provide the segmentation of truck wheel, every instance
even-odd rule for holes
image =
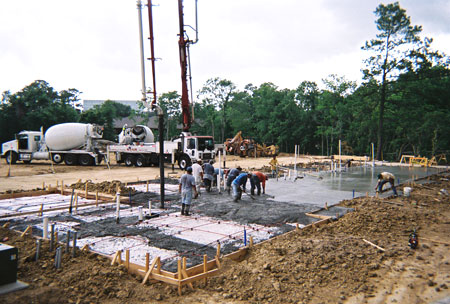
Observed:
[[[185,170],[190,166],[192,165],[191,160],[187,155],[182,155],[178,161],[178,162],[180,169]]]
[[[147,165],[147,161],[144,155],[138,155],[138,157],[136,159],[136,167],[143,167]]]
[[[54,163],[58,164],[62,162],[63,160],[63,156],[60,154],[52,154],[52,159]]]
[[[70,166],[75,165],[78,163],[77,155],[73,154],[66,154],[64,158],[64,160],[65,164]]]
[[[16,164],[18,157],[18,156],[16,152],[9,151],[8,153],[7,151],[6,160],[7,164]]]
[[[129,155],[131,154],[127,155],[125,158],[125,161],[124,162],[126,166],[133,166],[135,163],[135,156],[133,155]]]
[[[80,165],[85,166],[91,166],[94,162],[94,160],[90,155],[86,154],[82,154],[81,156],[80,154],[79,161]]]

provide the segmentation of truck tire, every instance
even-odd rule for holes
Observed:
[[[178,161],[179,167],[182,170],[186,170],[187,168],[188,167],[192,165],[191,159],[186,155],[182,155],[179,159]]]
[[[78,163],[78,158],[76,154],[67,154],[64,156],[64,160],[65,164],[70,166],[75,165]]]
[[[62,162],[64,160],[63,155],[62,155],[58,153],[54,154],[52,154],[52,159],[54,163],[58,164]]]
[[[79,161],[80,165],[85,166],[90,166],[94,163],[94,159],[89,155],[87,154],[83,154],[79,156]]]
[[[12,151],[8,151],[10,152],[7,152],[6,159],[7,164],[16,164],[18,157],[17,153]]]
[[[135,165],[136,161],[135,163],[135,156],[130,154],[128,154],[125,158],[124,162],[126,166],[131,166]]]
[[[135,163],[136,167],[142,167],[147,166],[147,160],[145,156],[141,154],[137,156],[136,161]]]

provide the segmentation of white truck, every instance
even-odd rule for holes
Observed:
[[[108,145],[108,151],[115,153],[117,163],[125,163],[126,166],[133,166],[141,167],[159,164],[159,142],[154,142],[154,137],[152,132],[147,126],[137,126],[133,127],[125,127],[119,135],[119,144]],[[178,162],[179,167],[183,170],[192,165],[193,161],[200,160],[206,161],[215,160],[214,141],[212,136],[194,136],[187,132],[182,132],[179,138],[172,141],[164,141],[164,158],[165,162]]]
[[[1,157],[6,159],[7,163],[15,163],[22,160],[25,163],[29,163],[33,160],[52,160],[56,163],[60,163],[63,161],[68,165],[75,165],[79,164],[84,166],[95,165],[99,164],[105,156],[103,145],[101,141],[103,133],[103,128],[94,124],[72,123],[63,123],[50,127],[44,134],[42,129],[39,131],[22,131],[16,134],[16,139],[2,144],[2,150]]]

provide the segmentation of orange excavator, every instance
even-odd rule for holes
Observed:
[[[240,131],[232,138],[227,139],[224,144],[224,148],[228,154],[234,155],[238,155],[242,157],[247,157],[245,156],[254,157],[265,157],[270,156],[277,155],[279,151],[279,147],[275,145],[271,145],[261,144],[257,143],[254,139],[250,138],[242,138],[242,131]]]

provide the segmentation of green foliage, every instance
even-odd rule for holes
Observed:
[[[79,92],[74,89],[65,90],[60,92],[55,91],[48,83],[42,80],[37,80],[16,93],[12,94],[8,91],[3,93],[2,98],[2,103],[0,106],[0,126],[3,132],[0,134],[1,143],[12,139],[14,134],[24,130],[38,130],[42,127],[45,129],[55,124],[66,122],[77,122],[79,118],[79,114],[71,105],[77,102]]]
[[[131,107],[110,100],[106,100],[105,102],[100,105],[93,106],[93,108],[83,112],[80,117],[80,122],[87,123],[91,123],[101,125],[104,127],[103,135],[103,139],[112,140],[112,141],[116,139],[116,133],[114,130],[113,122],[115,118],[127,117],[133,114]]]

